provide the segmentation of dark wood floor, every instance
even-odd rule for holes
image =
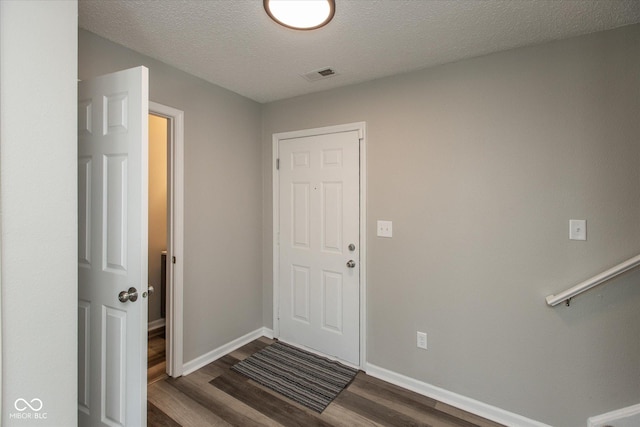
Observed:
[[[213,426],[376,426],[495,427],[500,425],[442,403],[379,380],[360,372],[349,386],[320,414],[290,400],[230,370],[232,365],[273,342],[266,338],[260,338],[189,375],[175,379],[169,378],[148,385],[148,426],[188,427]]]
[[[166,349],[165,328],[163,327],[149,332],[148,337],[148,365],[147,374],[148,384],[158,381],[167,377],[166,373]]]

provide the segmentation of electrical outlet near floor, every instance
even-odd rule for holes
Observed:
[[[427,333],[417,331],[417,347],[423,349],[427,350]]]

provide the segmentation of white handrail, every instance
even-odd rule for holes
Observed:
[[[619,275],[640,265],[640,254],[615,266],[607,270],[606,271],[576,285],[575,286],[556,295],[550,295],[546,297],[546,301],[549,306],[554,306],[564,301],[565,301],[568,306],[571,298],[611,279]]]

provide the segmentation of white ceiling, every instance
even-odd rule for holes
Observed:
[[[262,103],[366,81],[503,50],[604,30],[640,22],[640,0],[400,0],[336,0],[336,15],[327,27],[312,31],[296,31],[279,26],[270,20],[264,11],[261,0],[107,0],[79,0],[79,26],[108,39],[249,98]],[[339,75],[311,83],[300,75],[326,67],[332,67]]]

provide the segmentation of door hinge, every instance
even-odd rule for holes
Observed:
[[[276,160],[276,169],[279,170],[280,163],[280,159],[278,157]]]
[[[172,256],[172,263],[175,264],[176,264],[176,257],[174,256]]]

